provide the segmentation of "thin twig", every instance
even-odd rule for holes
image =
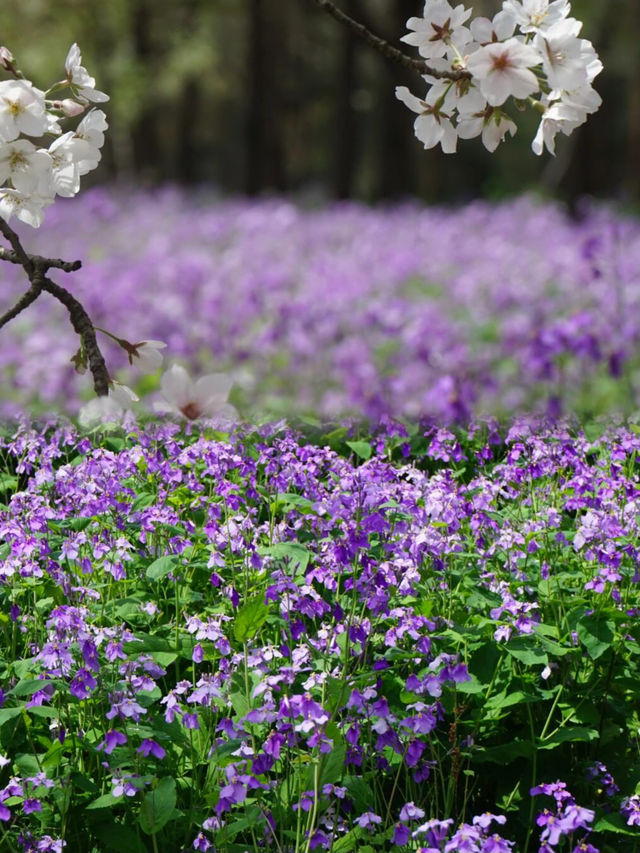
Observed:
[[[9,322],[30,305],[39,297],[41,290],[39,287],[32,285],[30,289],[24,294],[14,307],[1,316],[0,317],[0,329]]]
[[[71,262],[30,254],[28,257],[37,265],[42,269],[46,271],[50,268],[55,268],[60,269],[65,272],[73,272],[79,270],[82,266],[82,262],[78,260]],[[24,261],[14,252],[0,247],[0,259],[15,264],[24,265]]]
[[[0,219],[0,231],[12,246],[13,252],[0,248],[0,259],[22,265],[32,286],[13,308],[0,317],[0,328],[36,300],[42,291],[46,291],[57,299],[67,308],[74,331],[80,336],[94,380],[94,388],[97,396],[107,396],[109,389],[110,377],[96,338],[94,326],[82,304],[67,290],[47,277],[46,272],[53,267],[69,272],[79,269],[81,265],[80,261],[69,262],[28,254],[23,247],[17,234],[1,216]]]
[[[325,11],[389,60],[405,68],[423,75],[429,75],[437,79],[448,79],[454,81],[471,79],[471,73],[465,70],[453,70],[443,71],[432,68],[423,60],[410,57],[403,52],[397,49],[383,39],[375,35],[362,24],[354,20],[338,8],[329,0],[313,0],[319,8]]]

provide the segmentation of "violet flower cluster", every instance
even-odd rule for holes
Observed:
[[[531,411],[598,413],[607,410],[634,411],[638,404],[640,226],[607,210],[586,210],[580,223],[569,219],[560,207],[524,199],[494,205],[478,202],[459,209],[422,208],[415,205],[375,210],[352,204],[308,211],[285,201],[215,203],[214,198],[165,189],[150,193],[127,192],[126,201],[117,193],[97,189],[51,208],[46,229],[38,233],[38,253],[84,258],[84,268],[74,275],[74,290],[96,323],[131,341],[165,341],[172,360],[182,361],[193,376],[222,371],[234,379],[232,401],[242,412],[305,412],[321,417],[343,415],[429,417],[440,425],[483,414],[498,416]],[[1,331],[0,366],[3,376],[2,415],[61,409],[75,416],[89,392],[69,361],[76,346],[62,309],[57,313],[42,300]],[[112,373],[129,385],[139,381],[120,346],[104,343],[104,351]],[[24,292],[19,269],[3,268],[6,302]],[[135,388],[152,406],[155,386],[147,379]]]

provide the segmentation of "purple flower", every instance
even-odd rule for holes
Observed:
[[[410,801],[403,806],[399,814],[399,820],[405,822],[411,820],[415,820],[424,817],[425,813],[421,808],[417,807],[414,803]]]
[[[24,814],[29,814],[42,811],[42,804],[40,800],[32,798],[25,798],[23,802],[22,807]]]
[[[362,828],[372,828],[382,822],[382,818],[374,813],[370,812],[365,812],[356,819],[356,823]]]
[[[110,754],[117,746],[121,746],[127,742],[127,738],[124,734],[112,729],[106,732],[104,739],[96,749],[103,750],[106,754]]]
[[[205,851],[209,850],[212,845],[201,831],[194,840],[192,845],[195,850],[201,851]]]
[[[136,752],[146,756],[152,755],[158,759],[162,759],[165,757],[166,753],[165,749],[158,744],[154,739],[144,739],[141,743]]]
[[[394,831],[390,843],[401,846],[405,846],[408,842],[411,834],[409,829],[401,823],[397,823],[394,827]]]

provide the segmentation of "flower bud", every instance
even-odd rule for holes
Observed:
[[[66,116],[73,117],[82,114],[85,110],[85,105],[82,104],[72,99],[68,98],[60,101],[54,101],[53,104],[54,109],[62,111]]]
[[[14,59],[13,55],[9,49],[4,46],[0,46],[0,66],[8,71],[13,71],[13,67]]]

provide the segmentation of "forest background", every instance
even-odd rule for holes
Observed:
[[[613,198],[635,208],[640,201],[640,0],[574,0],[573,13],[586,23],[582,34],[594,43],[606,68],[595,84],[604,101],[602,109],[569,138],[560,138],[557,157],[535,157],[529,149],[537,121],[532,111],[517,118],[519,134],[491,156],[481,145],[462,142],[455,158],[434,150],[425,152],[413,137],[412,117],[394,95],[395,85],[409,85],[416,94],[423,95],[418,77],[391,65],[318,9],[312,0],[108,0],[5,0],[2,38],[35,82],[59,78],[67,46],[76,40],[81,45],[85,63],[111,98],[108,108],[110,127],[101,168],[91,176],[92,182],[209,184],[226,193],[255,195],[284,192],[312,201],[328,198],[356,198],[368,201],[417,196],[431,202],[463,202],[478,196],[497,198],[532,189],[574,202],[585,195]],[[408,17],[422,13],[423,0],[339,0],[341,8],[398,47]],[[500,5],[496,0],[474,0],[474,14],[493,15]]]

